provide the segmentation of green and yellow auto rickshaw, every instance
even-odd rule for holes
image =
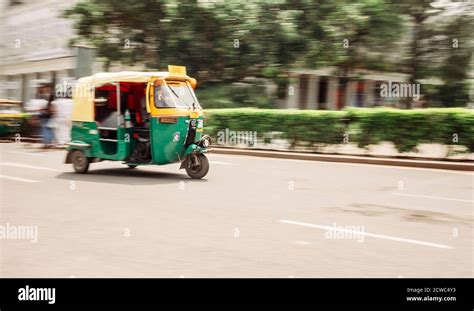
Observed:
[[[203,135],[204,119],[202,109],[195,95],[196,80],[187,76],[185,67],[169,66],[168,72],[131,72],[101,73],[79,79],[73,94],[74,104],[71,117],[72,123],[71,138],[65,163],[72,163],[76,173],[87,173],[90,164],[104,160],[120,161],[132,168],[142,165],[161,165],[179,162],[191,178],[201,179],[209,172],[209,162],[205,155],[211,145],[210,136]]]
[[[22,106],[22,102],[13,100],[5,99],[0,99],[0,137],[16,136],[17,137],[23,136],[26,126],[28,119],[30,116],[29,114],[24,112]]]

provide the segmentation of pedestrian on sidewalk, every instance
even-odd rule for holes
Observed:
[[[40,115],[39,115],[41,122],[42,132],[43,148],[49,148],[53,146],[54,137],[54,133],[50,125],[50,121],[51,121],[54,115],[54,111],[52,103],[54,99],[54,96],[49,85],[41,85],[38,92],[38,97],[47,101],[46,106],[40,110]]]

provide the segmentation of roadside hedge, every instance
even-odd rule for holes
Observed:
[[[447,145],[458,145],[465,146],[468,152],[474,152],[474,114],[472,110],[461,108],[445,108],[402,110],[386,108],[355,108],[342,111],[258,109],[250,108],[237,108],[235,109],[213,109],[205,110],[206,120],[206,133],[215,139],[218,132],[227,129],[235,131],[257,131],[259,138],[270,132],[281,132],[282,137],[287,139],[293,144],[308,144],[315,147],[333,144],[343,144],[345,138],[361,147],[365,147],[382,142],[392,142],[399,152],[414,151],[420,143],[437,143]]]

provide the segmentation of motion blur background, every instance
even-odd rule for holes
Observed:
[[[0,0],[0,221],[9,224],[38,226],[38,243],[0,238],[0,277],[212,277],[219,276],[252,277],[473,277],[474,132],[473,1],[385,0],[176,1],[171,0]],[[72,101],[68,92],[79,78],[105,71],[166,71],[168,65],[186,66],[188,75],[198,80],[196,93],[206,118],[203,131],[214,139],[208,178],[190,181],[177,165],[131,169],[113,160],[96,163],[89,174],[74,174],[70,165],[64,163],[66,152],[51,147],[68,144]],[[363,228],[366,239],[362,242],[349,237],[333,238],[324,234],[339,228]],[[387,85],[419,88],[419,97],[383,95]],[[304,155],[317,161],[301,161],[293,151],[327,153]],[[261,152],[254,149],[286,150],[287,152]],[[25,138],[40,142],[43,137],[43,149]],[[42,109],[51,102],[53,107],[47,114]],[[369,156],[393,157],[379,160]],[[266,153],[269,158],[251,156]]]
[[[473,1],[375,0],[341,1],[306,0],[255,1],[93,0],[2,0],[0,28],[0,97],[26,102],[35,97],[38,82],[58,84],[102,71],[135,70],[165,70],[168,64],[186,65],[190,75],[199,79],[198,95],[204,108],[249,107],[272,108],[323,109],[335,110],[347,107],[466,107],[473,103]],[[380,97],[380,85],[389,81],[395,83],[421,83],[421,96],[420,100]]]

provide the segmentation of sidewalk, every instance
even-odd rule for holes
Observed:
[[[211,147],[211,153],[219,154],[238,155],[264,157],[272,158],[328,162],[351,163],[397,166],[452,170],[465,171],[474,171],[474,161],[470,160],[456,160],[452,159],[438,160],[415,158],[400,158],[392,156],[379,156],[357,155],[325,154],[305,152],[289,151],[280,151],[238,148],[228,147]],[[38,143],[37,139],[22,138],[20,142]],[[5,138],[4,140],[14,140],[14,138]]]
[[[322,154],[295,152],[277,151],[231,148],[216,148],[212,147],[211,153],[219,154],[236,155],[252,156],[273,158],[286,159],[330,162],[349,163],[354,163],[410,167],[427,168],[466,171],[474,171],[474,162],[472,161],[435,160],[413,159],[407,159],[380,157],[368,156],[346,155]]]

